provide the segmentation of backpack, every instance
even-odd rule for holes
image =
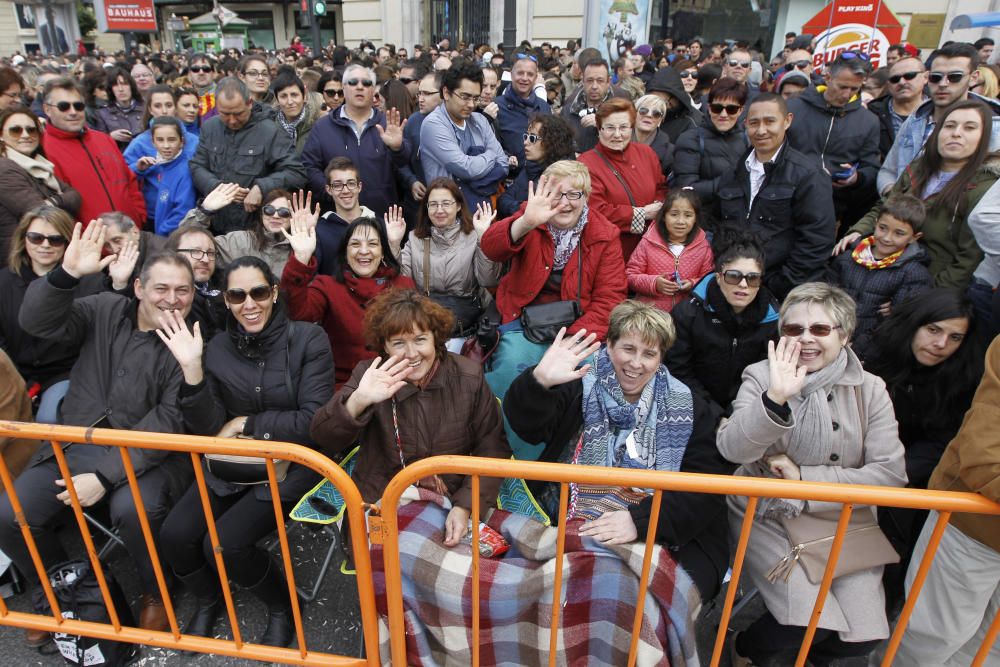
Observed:
[[[64,618],[103,623],[110,622],[98,582],[89,562],[84,560],[73,560],[56,565],[48,570],[48,577]],[[67,663],[81,667],[122,667],[138,657],[138,646],[121,642],[55,632],[53,638],[59,651]],[[123,626],[135,626],[134,618],[120,586],[109,571],[104,572],[110,596]],[[38,613],[51,616],[52,611],[43,589],[37,589],[34,595],[34,605]]]

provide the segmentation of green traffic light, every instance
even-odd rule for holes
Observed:
[[[320,16],[324,16],[326,13],[326,3],[322,0],[317,0],[314,4],[314,15]]]

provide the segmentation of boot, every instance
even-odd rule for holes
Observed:
[[[260,644],[286,648],[293,640],[295,633],[294,620],[288,593],[288,586],[287,581],[280,569],[273,561],[269,560],[267,568],[262,578],[255,584],[248,588],[256,597],[266,604],[268,611],[268,624],[259,642]]]
[[[182,631],[186,634],[209,638],[214,636],[214,628],[222,609],[223,603],[220,591],[218,578],[209,566],[205,565],[192,573],[185,575],[176,575],[184,584],[186,588],[196,596],[196,607],[191,617]]]

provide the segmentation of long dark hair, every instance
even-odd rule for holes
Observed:
[[[117,104],[113,89],[117,82],[119,77],[123,78],[130,88],[132,96],[132,103],[141,102],[143,98],[130,72],[121,67],[115,67],[110,69],[105,80],[105,90],[108,97],[108,106]]]
[[[269,232],[265,229],[263,221],[263,207],[280,198],[285,198],[289,203],[289,209],[292,201],[292,194],[286,190],[280,188],[276,188],[267,192],[264,197],[255,222],[250,231],[253,237],[253,241],[255,246],[258,251],[263,251],[276,241],[269,236]],[[279,234],[278,243],[284,238]]]
[[[464,234],[473,233],[472,217],[467,204],[457,183],[449,177],[439,177],[427,185],[425,199],[419,211],[417,222],[414,228],[414,234],[417,238],[424,239],[430,237],[432,225],[427,210],[427,200],[434,189],[444,189],[448,191],[455,201],[458,208],[456,216],[460,224],[460,231]]]
[[[684,242],[685,246],[692,241],[697,233],[698,229],[702,226],[701,207],[701,200],[699,195],[692,189],[678,189],[672,191],[666,198],[656,218],[656,222],[657,230],[665,242],[669,244],[669,233],[666,227],[665,218],[667,213],[675,202],[682,199],[687,202],[693,208],[695,215],[695,222],[687,236]]]
[[[949,211],[954,211],[957,217],[965,217],[968,203],[968,188],[980,168],[988,156],[992,125],[992,113],[985,103],[977,99],[965,99],[957,102],[948,107],[925,144],[925,152],[918,162],[915,171],[914,190],[916,195],[920,196],[933,176],[940,171],[944,161],[938,149],[938,139],[947,118],[956,111],[964,109],[974,109],[980,117],[982,132],[976,151],[941,191],[938,196],[936,203]]]
[[[382,252],[382,263],[399,275],[400,269],[398,262],[391,252],[385,225],[373,217],[359,217],[352,221],[346,229],[342,242],[333,262],[333,278],[340,283],[345,283],[344,272],[350,268],[347,259],[347,252],[353,235],[359,228],[366,227],[374,229],[378,237]]]

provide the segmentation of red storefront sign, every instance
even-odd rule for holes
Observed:
[[[832,61],[841,53],[848,50],[861,52],[869,55],[875,68],[885,65],[885,57],[890,46],[902,42],[902,25],[887,5],[879,0],[834,0],[803,25],[803,32],[816,35],[813,66],[819,68]]]
[[[116,33],[129,32],[157,32],[157,26],[154,0],[95,0],[94,5],[99,31]]]

